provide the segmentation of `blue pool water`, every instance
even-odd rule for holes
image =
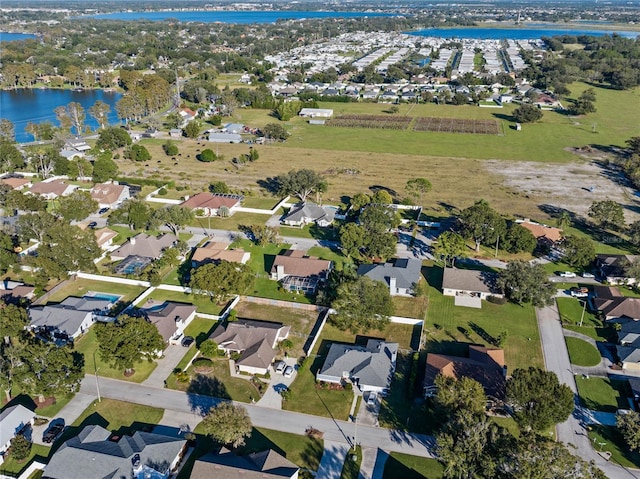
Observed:
[[[112,302],[113,303],[117,303],[122,297],[123,296],[119,295],[97,292],[89,292],[86,296],[93,298],[100,299]]]
[[[32,34],[18,33],[0,32],[0,42],[6,42],[23,40],[36,38],[36,35]]]

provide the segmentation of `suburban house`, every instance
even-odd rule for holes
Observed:
[[[497,275],[491,272],[459,269],[455,268],[444,268],[442,287],[444,296],[466,296],[485,299],[489,296],[505,297],[497,285]]]
[[[33,306],[28,309],[28,313],[30,320],[28,327],[34,331],[51,333],[53,337],[65,340],[69,338],[76,338],[82,334],[96,321],[107,316],[119,297],[107,298],[84,296],[82,297],[68,297],[59,304],[48,304],[44,306]]]
[[[0,300],[1,300],[7,303],[11,303],[19,301],[23,298],[29,300],[33,299],[35,290],[34,286],[30,286],[20,282],[10,280],[7,278],[0,280]]]
[[[32,181],[30,178],[22,177],[4,177],[0,179],[0,184],[8,185],[10,187],[14,190],[21,190],[25,188],[30,188],[32,185]]]
[[[192,479],[235,479],[239,478],[248,479],[297,479],[299,470],[297,466],[275,451],[271,449],[242,456],[237,455],[224,447],[217,453],[210,453],[195,461],[190,477]]]
[[[332,343],[323,365],[316,375],[316,380],[331,383],[340,384],[346,381],[350,382],[362,392],[374,392],[385,394],[390,386],[395,369],[398,347],[398,343],[391,343],[377,339],[368,339],[366,346],[361,346],[346,344]]]
[[[544,225],[539,223],[533,222],[528,219],[515,221],[526,229],[531,232],[538,242],[539,245],[552,246],[559,242],[562,238],[562,230],[558,228]]]
[[[59,152],[60,156],[70,161],[76,158],[84,158],[86,154],[92,147],[83,140],[68,140],[63,147]]]
[[[279,342],[287,338],[291,328],[280,323],[245,319],[240,320],[224,323],[215,329],[209,338],[217,343],[219,348],[227,354],[237,353],[241,355],[235,362],[238,371],[250,374],[266,374],[276,355],[275,349]]]
[[[333,206],[320,206],[311,202],[303,202],[292,207],[288,214],[282,219],[282,224],[289,226],[303,226],[312,223],[316,223],[318,226],[323,227],[329,226],[333,221],[338,208]]]
[[[155,325],[165,342],[169,343],[172,340],[178,340],[183,334],[186,327],[194,319],[197,307],[191,304],[166,301],[166,302],[141,309],[139,313],[148,319],[151,323]]]
[[[271,269],[271,279],[279,281],[286,290],[307,293],[314,293],[321,282],[326,280],[333,266],[331,261],[311,257],[307,256],[305,252],[300,250],[288,250],[282,254],[276,256]]]
[[[191,259],[191,263],[193,268],[209,263],[218,263],[221,261],[226,261],[236,263],[245,264],[249,261],[251,254],[240,248],[234,249],[228,249],[229,243],[209,241],[201,247],[195,249]]]
[[[98,229],[94,231],[96,237],[97,243],[100,248],[105,251],[109,249],[113,246],[113,240],[118,234],[117,232],[105,227],[105,228]]]
[[[11,441],[14,437],[32,426],[35,418],[35,413],[20,404],[4,409],[0,414],[0,464],[4,462],[4,453],[8,450]]]
[[[121,260],[131,256],[136,256],[146,258],[150,258],[153,260],[160,258],[164,250],[175,245],[177,238],[171,234],[165,234],[158,236],[154,236],[142,233],[130,238],[130,239],[117,249],[110,254],[113,261]]]
[[[468,357],[454,356],[430,353],[427,354],[425,377],[423,383],[425,396],[430,396],[436,393],[435,380],[439,374],[457,379],[468,377],[477,381],[482,385],[487,395],[501,399],[505,397],[506,374],[507,369],[504,358],[504,350],[495,348],[488,348],[476,345],[470,345]]]
[[[625,268],[628,263],[638,260],[640,256],[636,255],[620,255],[600,254],[596,256],[596,266],[600,275],[604,281],[612,285],[628,285],[635,284],[637,278],[630,278],[625,275]]]
[[[92,199],[98,202],[99,208],[117,208],[121,203],[130,198],[130,190],[128,186],[112,182],[107,182],[94,185],[90,192]]]
[[[417,259],[396,258],[389,262],[381,264],[364,264],[359,266],[357,272],[359,276],[366,276],[373,280],[382,282],[388,285],[391,296],[410,296],[414,294],[415,289],[421,278],[421,272],[422,262]]]
[[[130,436],[113,437],[109,431],[98,425],[91,425],[83,428],[77,436],[65,441],[62,445],[50,458],[42,474],[43,479],[127,478],[140,479],[167,479],[176,469],[187,450],[187,441],[181,438],[139,431]]]
[[[202,192],[186,199],[181,205],[181,206],[195,211],[200,210],[197,214],[201,216],[215,216],[220,214],[220,209],[224,207],[227,211],[228,215],[232,215],[241,204],[243,197],[239,195],[223,194],[214,194],[206,192]]]
[[[56,179],[52,181],[42,181],[34,184],[29,190],[30,193],[40,196],[48,200],[52,200],[62,196],[67,196],[74,192],[79,186],[66,184],[63,180]]]
[[[616,346],[616,353],[622,365],[623,370],[632,371],[636,372],[640,371],[640,322],[636,321],[629,321],[622,324],[619,332],[618,330],[618,339],[619,345]]]
[[[635,321],[640,320],[640,298],[628,297],[623,295],[616,287],[595,285],[593,289],[594,293],[592,301],[595,309],[605,321],[626,323],[624,322]]]

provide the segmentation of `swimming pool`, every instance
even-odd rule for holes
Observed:
[[[97,299],[101,299],[104,300],[109,301],[115,304],[116,303],[122,298],[122,295],[118,295],[99,292],[90,291],[85,294],[85,296]]]

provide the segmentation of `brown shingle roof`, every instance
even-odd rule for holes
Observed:
[[[35,184],[30,188],[30,192],[40,195],[53,194],[60,196],[66,191],[69,185],[61,180],[53,180],[55,181],[46,182],[42,181]]]
[[[31,183],[31,179],[27,178],[17,178],[13,177],[15,178],[4,178],[0,179],[0,183],[5,184],[9,186],[13,189],[18,189],[22,187]]]
[[[562,232],[559,228],[551,227],[528,221],[523,221],[520,225],[528,230],[533,234],[536,239],[544,239],[549,241],[553,243],[560,241],[562,238]]]
[[[595,298],[594,303],[598,311],[606,318],[620,318],[624,317],[636,320],[640,320],[640,298],[622,297],[615,297],[613,298]]]
[[[173,336],[177,329],[176,325],[176,321],[180,320],[184,321],[196,311],[196,307],[190,304],[173,302],[165,302],[163,309],[153,310],[145,310],[144,312],[151,323],[155,324],[160,334],[166,342]]]
[[[272,273],[277,273],[277,266],[284,266],[284,275],[301,277],[320,276],[326,275],[331,270],[331,261],[305,256],[305,252],[298,250],[287,250],[284,254],[276,256],[271,270]]]
[[[230,208],[236,205],[240,202],[239,198],[231,196],[220,195],[203,192],[191,197],[180,205],[180,206],[192,209],[206,208],[211,209],[218,209],[223,206]]]
[[[97,230],[95,230],[95,234],[98,246],[100,247],[106,243],[111,239],[115,238],[119,234],[111,229],[105,227]]]
[[[297,474],[299,467],[271,449],[243,456],[237,456],[224,447],[219,454],[210,453],[195,461],[191,474],[191,479],[236,479],[240,478],[247,479],[275,479],[290,478]]]
[[[199,263],[225,261],[238,263],[242,263],[247,253],[242,249],[236,249],[228,250],[229,243],[213,242],[209,242],[205,245],[195,250],[192,257],[192,262]]]
[[[141,233],[131,238],[115,251],[111,253],[111,258],[125,258],[128,256],[136,256],[147,257],[156,259],[160,257],[164,249],[171,247],[177,240],[175,236],[167,233],[157,237]]]
[[[91,189],[91,197],[100,203],[105,204],[112,204],[116,202],[120,197],[120,196],[127,187],[124,185],[115,184],[111,183],[103,183],[97,184]]]

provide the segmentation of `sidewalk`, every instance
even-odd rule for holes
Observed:
[[[384,467],[389,456],[386,452],[378,448],[368,448],[362,447],[362,458],[360,471],[358,479],[382,479],[384,471]]]
[[[340,479],[344,463],[347,455],[350,449],[349,445],[344,443],[325,440],[324,443],[324,452],[317,472],[316,477],[320,479]]]

